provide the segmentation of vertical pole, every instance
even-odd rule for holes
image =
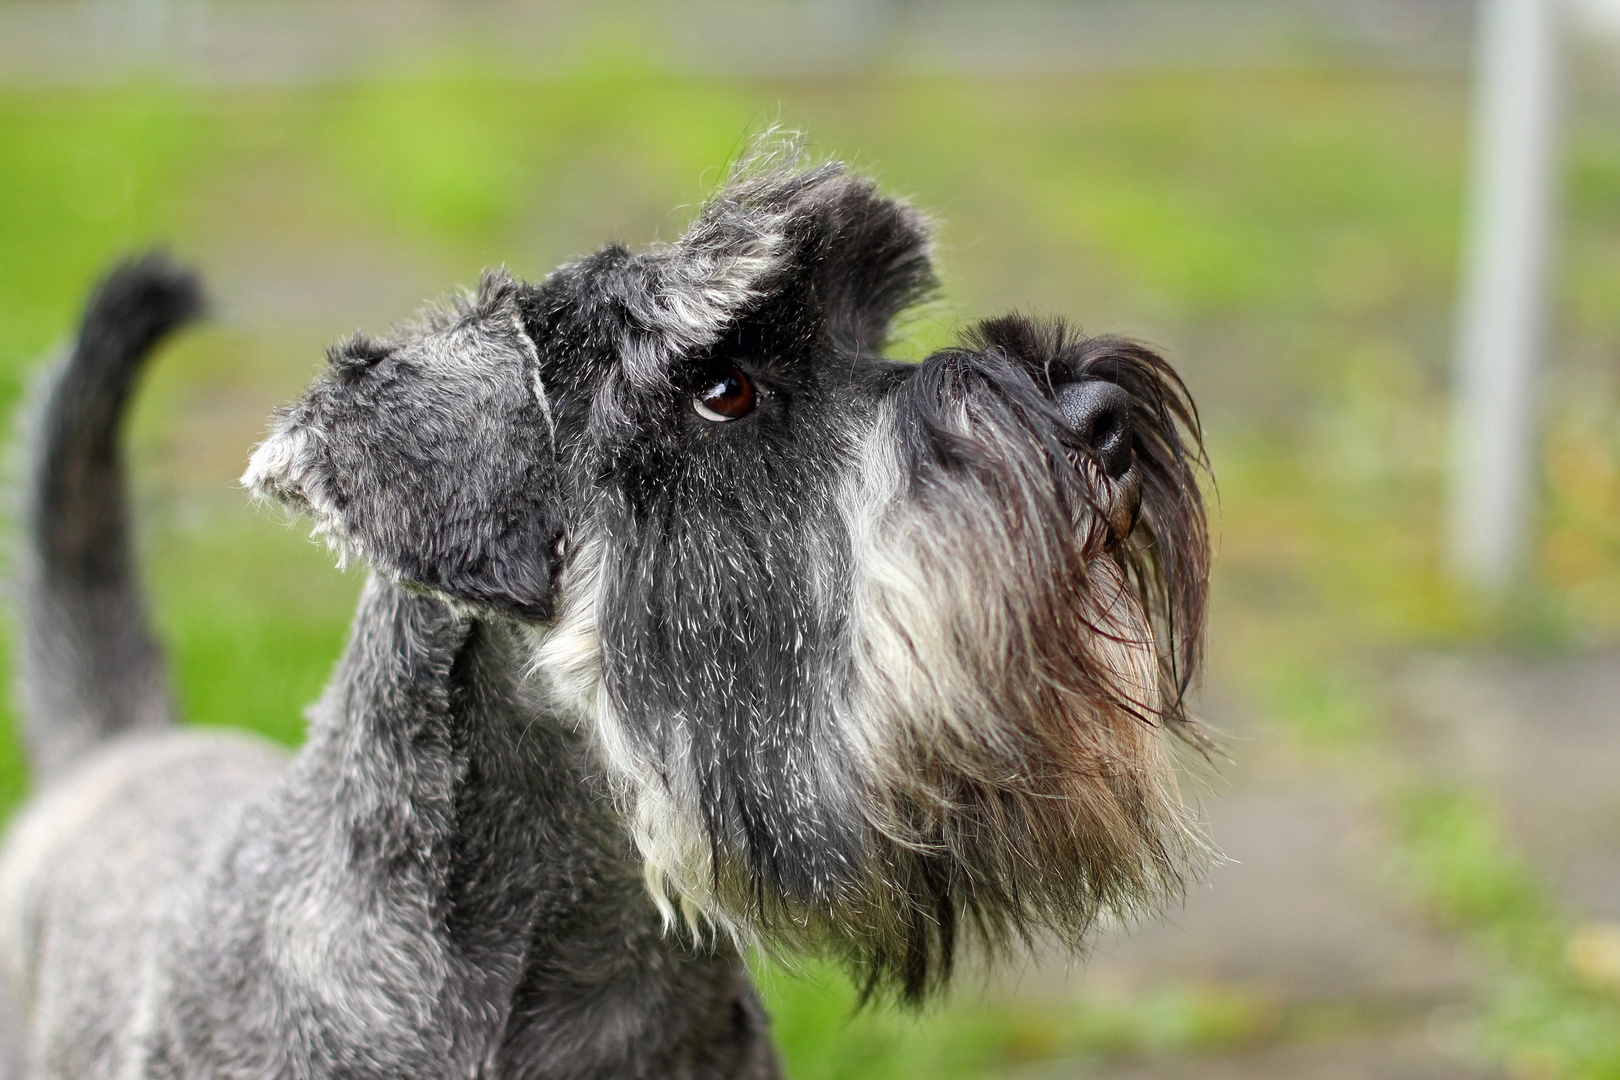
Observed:
[[[1558,145],[1556,135],[1558,30],[1552,0],[1479,0],[1477,67],[1475,77],[1467,229],[1456,347],[1451,441],[1453,455],[1449,557],[1455,575],[1495,593],[1507,589],[1522,572],[1527,550],[1536,454],[1536,365],[1545,336],[1549,273],[1549,238],[1553,226]]]

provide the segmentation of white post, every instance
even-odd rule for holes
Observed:
[[[1556,136],[1558,27],[1552,0],[1479,0],[1478,54],[1474,96],[1467,227],[1456,346],[1451,444],[1453,460],[1449,554],[1453,571],[1463,579],[1492,591],[1502,591],[1521,574],[1527,550],[1537,445],[1536,362],[1544,340],[1559,150]]]

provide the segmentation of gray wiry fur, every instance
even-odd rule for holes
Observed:
[[[837,166],[802,168],[790,157],[742,168],[677,243],[639,256],[612,246],[531,286],[496,272],[472,295],[386,339],[351,338],[253,456],[247,479],[258,493],[309,514],[333,547],[373,568],[344,658],[292,759],[246,738],[186,734],[123,718],[116,667],[96,659],[140,628],[120,500],[106,502],[94,547],[127,621],[79,623],[75,649],[35,648],[24,666],[35,703],[80,686],[78,711],[37,709],[40,756],[63,773],[16,823],[0,863],[0,941],[18,1071],[39,1076],[775,1077],[779,1068],[735,942],[822,951],[847,960],[872,989],[916,998],[946,983],[959,937],[995,945],[1049,929],[1076,944],[1099,912],[1137,912],[1173,893],[1200,846],[1176,795],[1166,735],[1189,730],[1179,702],[1197,660],[1207,550],[1196,484],[1196,418],[1173,372],[1140,347],[1002,319],[918,366],[891,363],[878,353],[893,315],[933,288],[923,219]],[[119,491],[115,457],[93,457],[74,487],[45,439],[34,486],[36,559],[58,566],[62,523],[86,517],[88,492]],[[119,380],[66,368],[43,429],[62,430],[87,400],[105,445],[146,343],[122,350]],[[85,587],[81,574],[34,574],[23,630],[47,642]],[[102,293],[190,288],[183,275],[151,262],[116,271]],[[97,302],[84,332],[125,333],[132,320]]]

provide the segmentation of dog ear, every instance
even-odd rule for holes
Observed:
[[[883,196],[872,180],[850,174],[838,163],[787,176],[771,175],[743,179],[730,185],[717,200],[717,216],[755,217],[762,232],[777,235],[778,264],[760,286],[767,299],[784,298],[807,309],[804,314],[821,320],[834,343],[848,351],[878,351],[885,343],[893,317],[930,293],[937,285],[931,262],[928,223],[921,213],[901,201]]]
[[[665,347],[654,350],[650,365],[637,364],[639,349],[620,349],[631,362],[631,382],[655,383],[663,375],[658,366],[678,356],[699,353],[750,319],[793,322],[795,335],[824,332],[841,351],[876,351],[883,346],[893,317],[937,287],[931,261],[928,222],[916,209],[881,194],[874,182],[851,174],[839,163],[803,168],[794,148],[776,154],[758,153],[744,160],[676,243],[641,257],[645,293],[624,303]]]
[[[300,402],[278,414],[272,435],[255,451],[243,481],[257,494],[313,516],[316,531],[344,556],[358,556],[387,577],[460,601],[534,620],[550,618],[556,546],[562,533],[550,406],[539,377],[537,353],[518,312],[519,285],[502,272],[486,276],[476,295],[387,340],[354,337],[329,351],[329,365]]]

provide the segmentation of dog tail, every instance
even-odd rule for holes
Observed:
[[[196,277],[155,253],[115,266],[90,297],[73,351],[39,388],[31,414],[23,519],[25,530],[17,593],[20,602],[19,685],[27,747],[38,780],[58,774],[92,746],[122,732],[168,726],[175,716],[163,653],[150,630],[131,543],[125,463],[120,438],[127,401],[145,361],[160,340],[198,315],[204,303]]]

